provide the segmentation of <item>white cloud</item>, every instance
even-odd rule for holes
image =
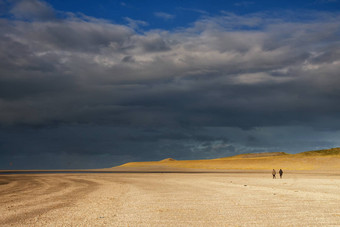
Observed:
[[[43,20],[48,20],[55,19],[55,12],[53,8],[46,3],[42,1],[36,0],[21,0],[15,5],[11,11],[11,12],[15,17],[24,19]]]
[[[242,74],[238,75],[231,80],[236,84],[249,84],[270,83],[270,84],[277,83],[281,83],[290,81],[294,78],[286,77],[276,77],[271,75],[267,73],[261,73],[256,73]]]
[[[170,20],[175,18],[175,15],[163,12],[155,12],[154,15],[159,18],[161,18],[165,20]]]
[[[250,1],[241,1],[236,3],[233,5],[240,7],[246,7],[250,6],[254,4],[254,2]]]
[[[148,23],[144,21],[140,20],[135,20],[127,17],[123,18],[128,22],[129,27],[134,28],[132,29],[137,29],[141,26],[148,26]]]

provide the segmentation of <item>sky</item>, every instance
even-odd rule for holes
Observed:
[[[153,161],[171,157],[179,160],[220,158],[244,153],[265,152],[281,152],[294,153],[340,146],[340,0],[258,0],[254,1],[190,0],[159,1],[145,0],[110,1],[0,0],[0,169],[72,169],[105,168],[133,161]]]

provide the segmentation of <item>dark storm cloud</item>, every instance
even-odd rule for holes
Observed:
[[[54,127],[29,128],[25,127],[0,128],[0,147],[1,151],[0,168],[98,168],[109,167],[131,161],[160,160],[169,157],[177,159],[195,159],[218,158],[243,153],[281,151],[291,153],[336,146],[338,145],[339,131],[335,133],[327,131],[320,132],[308,127],[268,127],[254,128],[250,130],[243,130],[239,128],[223,127],[165,128],[153,128],[149,127],[141,128],[101,126],[93,125],[77,125],[61,125]],[[9,167],[9,163],[13,163],[13,167]]]
[[[130,161],[158,160],[170,157],[177,159],[198,159],[223,157],[235,154],[257,152],[282,151],[292,153],[321,148],[339,146],[340,108],[338,104],[340,97],[340,39],[340,15],[336,13],[293,12],[241,15],[225,12],[218,16],[208,17],[206,12],[191,26],[170,31],[160,30],[143,31],[140,27],[147,26],[147,22],[126,18],[128,25],[123,25],[104,20],[66,12],[57,12],[46,3],[39,1],[14,1],[14,5],[0,2],[9,12],[0,14],[13,16],[0,18],[0,168],[95,168],[108,167]]]
[[[201,158],[222,156],[233,150],[233,146],[229,144],[226,137],[222,135],[212,135],[208,130],[194,128],[190,129],[158,128],[137,128],[82,125],[59,126],[57,127],[45,127],[37,128],[17,127],[9,129],[0,128],[0,146],[2,159],[0,161],[0,166],[6,166],[11,162],[17,166],[22,165],[20,168],[80,168],[86,166],[89,168],[109,167],[130,161],[143,160],[159,160],[165,157],[173,157],[179,159]],[[45,162],[45,161],[50,163],[49,167]]]
[[[340,65],[339,34],[339,14],[314,14],[314,18],[309,15],[306,22],[287,21],[284,17],[270,17],[259,14],[241,16],[230,13],[225,13],[218,17],[205,17],[198,21],[191,27],[172,32],[164,31],[151,31],[140,35],[130,27],[88,17],[72,15],[63,19],[40,21],[1,20],[0,56],[1,60],[1,98],[0,102],[1,116],[0,121],[3,125],[64,123],[70,122],[134,126],[152,125],[167,126],[231,126],[244,128],[288,124],[312,124],[321,118],[330,121],[338,118],[339,79],[338,74]],[[20,2],[14,8],[29,4],[43,4],[42,10],[52,10],[44,3],[32,1],[24,4]]]

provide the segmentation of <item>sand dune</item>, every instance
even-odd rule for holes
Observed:
[[[0,175],[0,220],[1,226],[250,226],[340,226],[340,175],[329,176],[324,174],[290,172],[286,172],[283,179],[271,179],[270,171],[264,173],[244,172],[242,173],[150,173],[70,174]]]
[[[178,161],[169,158],[158,162],[131,162],[123,165],[120,167],[147,167],[156,166],[160,167],[164,166],[176,168],[208,169],[231,169],[266,170],[276,168],[282,168],[288,170],[312,170],[327,171],[340,170],[340,148],[335,148],[331,149],[305,152],[297,154],[287,154],[283,152],[262,153],[237,155],[235,156],[223,158],[206,160],[184,160]]]

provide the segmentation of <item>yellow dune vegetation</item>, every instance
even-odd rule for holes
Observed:
[[[296,154],[289,154],[282,152],[256,153],[244,154],[223,158],[202,160],[177,160],[169,158],[160,161],[140,162],[132,162],[121,165],[121,167],[163,167],[180,168],[203,169],[231,169],[254,170],[266,170],[276,168],[281,168],[287,170],[340,170],[340,148],[332,148],[323,150],[309,151]]]

